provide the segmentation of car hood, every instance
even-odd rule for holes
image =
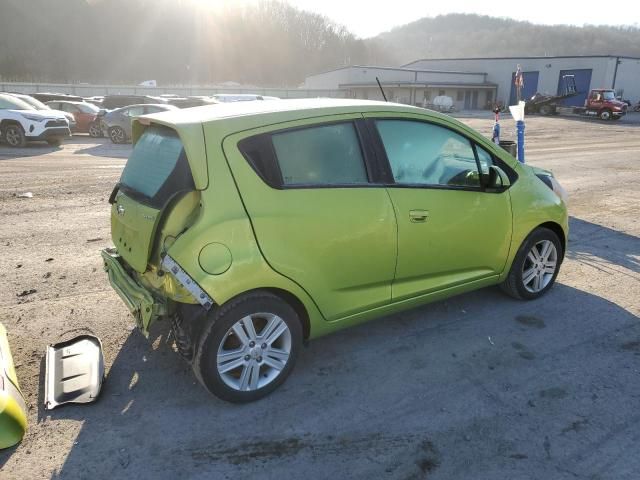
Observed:
[[[66,119],[64,112],[60,112],[52,110],[38,110],[34,109],[32,110],[10,110],[13,112],[22,115],[28,115],[32,117],[39,117],[43,119]]]
[[[67,119],[67,120],[71,122],[75,122],[75,118],[74,117],[71,113],[58,110],[54,110],[52,109],[48,111],[51,112],[52,112]]]

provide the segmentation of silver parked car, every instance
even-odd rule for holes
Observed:
[[[102,127],[107,133],[112,142],[118,144],[130,142],[132,131],[132,118],[142,115],[177,109],[175,106],[166,104],[136,104],[109,111],[101,117]]]

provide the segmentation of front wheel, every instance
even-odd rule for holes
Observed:
[[[266,396],[282,384],[290,373],[296,361],[302,342],[302,330],[299,317],[293,308],[278,297],[268,292],[256,292],[241,296],[218,308],[211,314],[200,338],[193,364],[194,372],[205,388],[218,397],[229,402],[242,403],[253,401]]]
[[[602,120],[607,121],[611,119],[612,115],[612,114],[610,110],[605,109],[600,112],[599,117]]]
[[[501,286],[506,293],[517,299],[532,300],[544,295],[553,285],[558,274],[563,256],[562,246],[558,237],[554,232],[546,228],[540,227],[531,233],[523,243],[518,251],[512,265],[508,276]]]
[[[110,127],[108,132],[111,140],[114,144],[121,144],[126,142],[126,134],[123,128],[119,127],[120,126]]]
[[[11,124],[6,126],[4,130],[4,138],[7,144],[13,147],[24,147],[26,144],[26,138],[23,130],[21,126],[16,124]]]
[[[89,126],[88,132],[91,138],[98,138],[103,137],[102,129],[100,125],[96,122],[92,122]]]

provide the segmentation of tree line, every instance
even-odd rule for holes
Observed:
[[[347,64],[367,63],[375,56],[370,50],[376,46],[354,36],[345,28],[318,14],[302,11],[280,1],[266,1],[256,4],[213,8],[205,2],[181,0],[0,0],[0,78],[6,81],[28,81],[110,83],[136,83],[154,78],[161,84],[211,84],[229,81],[262,86],[298,86],[307,74]]]
[[[206,85],[234,82],[258,86],[288,87],[300,85],[306,75],[346,65],[400,65],[419,58],[444,58],[448,57],[612,54],[640,57],[640,29],[636,27],[598,27],[544,26],[493,17],[457,14],[421,19],[369,39],[358,39],[344,27],[321,15],[297,9],[280,0],[266,0],[256,4],[224,7],[190,0],[0,0],[0,80],[11,81],[126,84],[153,79],[164,85]]]

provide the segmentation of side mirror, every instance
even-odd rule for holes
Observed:
[[[503,190],[507,188],[511,185],[509,178],[505,172],[500,168],[494,165],[489,167],[489,173],[482,176],[484,180],[484,187],[491,190]]]

